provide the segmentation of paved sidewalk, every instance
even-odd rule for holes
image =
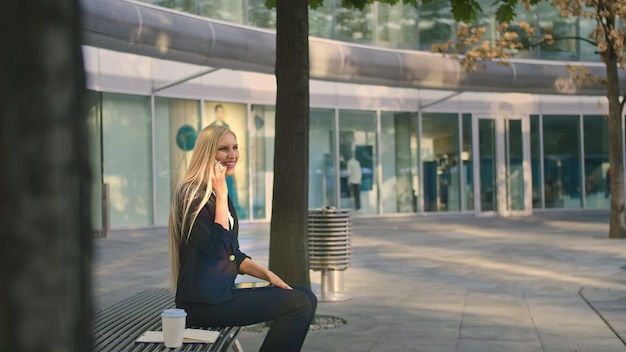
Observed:
[[[572,212],[564,214],[545,214],[522,218],[476,218],[472,216],[423,216],[380,218],[354,217],[352,235],[353,257],[351,267],[344,272],[346,294],[352,298],[341,302],[320,302],[318,314],[340,317],[348,322],[340,328],[309,332],[303,351],[327,351],[384,352],[407,351],[442,352],[607,352],[626,351],[626,241],[607,239],[608,214]],[[114,231],[109,239],[95,239],[94,290],[97,310],[147,288],[168,286],[167,234],[165,229]],[[240,242],[242,249],[263,265],[268,263],[269,223],[242,224]],[[245,351],[257,351],[265,334],[245,330],[239,337]],[[319,290],[320,272],[311,272],[313,290]]]

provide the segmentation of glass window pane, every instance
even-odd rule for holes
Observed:
[[[117,228],[153,225],[152,190],[152,164],[150,99],[146,97],[108,93],[102,93],[102,116],[103,180],[109,185],[110,199],[110,210],[111,228]]]
[[[478,28],[485,28],[483,39],[492,41],[496,39],[496,35],[495,30],[496,30],[495,9],[492,0],[477,0],[481,7],[483,11],[476,20],[469,24],[469,29]]]
[[[430,3],[420,5],[418,13],[420,15],[418,24],[419,36],[419,46],[418,50],[430,51],[432,45],[436,43],[438,44],[443,43],[450,39],[454,39],[456,31],[456,22],[453,17],[450,8],[449,1],[445,0],[434,0]]]
[[[579,116],[551,115],[543,115],[543,124],[544,163],[545,201],[546,208],[582,208],[581,185],[580,134]]]
[[[543,194],[541,188],[541,157],[540,153],[541,149],[540,127],[540,117],[537,115],[530,115],[530,125],[531,133],[530,131],[531,162],[532,184],[532,198],[533,208],[542,208],[542,198]]]
[[[539,28],[538,35],[542,36],[550,33],[555,39],[560,38],[574,38],[578,37],[578,27],[577,18],[562,18],[559,11],[548,3],[541,2],[537,6],[536,11],[538,18]],[[562,39],[555,40],[553,44],[544,43],[540,47],[540,58],[552,60],[578,60],[577,49],[577,44],[575,39]]]
[[[327,207],[337,207],[337,194],[335,158],[336,149],[335,142],[335,114],[333,110],[311,109],[310,114],[309,143],[311,147],[309,150],[309,197],[308,205],[311,209]]]
[[[171,202],[171,195],[178,182],[185,176],[197,135],[200,129],[200,102],[195,100],[159,98],[158,96],[155,100],[155,173],[156,216],[155,225],[167,225],[168,221]]]
[[[377,154],[376,113],[367,111],[348,111],[344,110],[339,113],[339,140],[341,187],[341,208],[349,208],[367,214],[378,214],[377,183],[376,174]],[[361,175],[360,185],[354,177],[360,171]]]
[[[199,8],[197,0],[141,0],[139,1],[150,3],[155,5],[172,9],[183,12],[191,13],[195,14],[199,14]]]
[[[536,23],[534,10],[528,11],[523,4],[517,4],[516,11],[517,15],[509,25],[509,30],[517,33],[519,37],[519,41],[523,46],[522,50],[513,49],[512,54],[519,58],[537,58],[538,54],[536,47],[534,44],[538,42],[538,37],[529,37],[525,30],[520,25],[521,22],[526,22],[533,26],[538,33],[539,31],[535,25]]]
[[[461,157],[463,168],[463,172],[465,176],[465,185],[464,189],[465,195],[465,202],[463,205],[463,210],[474,210],[474,180],[473,175],[472,136],[472,114],[463,114],[462,117],[462,148]]]
[[[417,10],[413,5],[400,3],[393,5],[378,3],[376,8],[377,10],[377,31],[376,46],[394,48],[409,49],[413,49],[417,48],[417,36],[418,32],[417,27]]]
[[[497,204],[496,200],[497,194],[496,161],[495,123],[494,119],[478,119],[478,126],[479,150],[478,152],[480,176],[480,211],[497,211]]]
[[[337,40],[367,44],[372,44],[373,31],[371,5],[367,5],[361,10],[354,8],[341,7],[336,8],[334,13],[336,20],[335,35]]]
[[[103,230],[102,203],[103,192],[102,187],[103,180],[102,175],[102,128],[101,93],[88,91],[88,100],[89,106],[88,108],[87,121],[89,137],[88,139],[89,147],[90,163],[92,179],[92,198],[91,202],[92,210],[92,227],[97,232]]]
[[[586,42],[587,41],[578,40],[576,44],[580,46],[580,61],[591,62],[600,62],[602,58],[598,54],[598,49],[596,45]],[[596,29],[597,25],[595,19],[583,18],[579,18],[580,34],[581,37],[585,38]]]
[[[310,36],[333,39],[335,38],[336,24],[335,9],[337,5],[335,0],[325,0],[323,5],[315,9],[311,8],[309,10],[309,32]]]
[[[265,6],[265,0],[248,0],[248,8],[247,19],[246,24],[257,27],[269,29],[276,29],[276,13],[275,9],[271,9]]]
[[[240,153],[234,175],[227,177],[228,190],[229,196],[236,210],[239,219],[250,219],[249,212],[249,188],[248,180],[250,155],[248,155],[248,137],[247,106],[243,104],[205,101],[204,106],[204,114],[208,125],[224,125],[230,128],[236,136]]]
[[[430,212],[453,211],[459,211],[461,203],[460,197],[459,138],[459,120],[457,114],[423,113],[422,118],[422,137],[420,141],[424,188],[424,211]]]
[[[583,121],[584,132],[585,178],[586,203],[585,204],[587,208],[608,208],[610,205],[610,194],[607,174],[609,169],[609,148],[608,121],[602,116],[584,116]]]
[[[382,171],[381,194],[382,211],[386,214],[418,212],[419,196],[418,142],[417,132],[418,114],[402,112],[381,112],[381,161]]]
[[[269,219],[271,212],[273,186],[273,172],[275,129],[275,109],[273,106],[257,105],[253,105],[251,109],[253,121],[253,127],[250,134],[251,151],[252,179],[253,200],[252,215],[252,219]]]
[[[524,173],[522,121],[510,119],[505,121],[507,125],[506,128],[507,132],[505,136],[507,172],[506,176],[507,180],[507,195],[508,209],[513,211],[518,210],[524,210]]]
[[[234,23],[243,24],[245,20],[245,12],[246,0],[191,0],[197,3],[197,10],[196,14],[206,17]]]

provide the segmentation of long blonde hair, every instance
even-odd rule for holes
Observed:
[[[180,266],[180,246],[189,239],[193,225],[199,213],[209,199],[212,192],[212,180],[219,143],[224,135],[229,134],[236,135],[227,127],[214,125],[203,128],[198,135],[192,154],[188,168],[182,181],[178,184],[173,193],[168,226],[169,238],[170,278],[170,287],[174,292],[176,288]]]

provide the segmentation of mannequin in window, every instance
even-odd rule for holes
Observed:
[[[209,125],[217,125],[221,126],[230,127],[225,121],[225,109],[222,104],[217,104],[214,109],[216,119]]]

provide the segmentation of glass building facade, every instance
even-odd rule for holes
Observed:
[[[451,213],[485,215],[505,215],[577,209],[608,209],[608,127],[599,105],[604,104],[604,97],[547,95],[518,93],[487,93],[388,87],[311,80],[309,179],[309,207],[355,208],[349,185],[347,161],[354,155],[362,169],[359,216],[389,216]],[[230,194],[242,221],[269,221],[273,181],[275,101],[275,83],[273,75],[231,70],[214,70],[171,86],[157,88],[161,82],[176,81],[207,68],[193,65],[84,46],[91,106],[89,119],[94,176],[94,224],[101,224],[107,216],[113,229],[167,225],[171,192],[187,166],[197,131],[222,117],[237,135],[241,154],[236,174],[228,180]],[[457,28],[444,1],[436,1],[417,10],[407,5],[372,4],[362,11],[342,8],[337,0],[327,0],[322,7],[310,10],[310,35],[396,49],[429,50],[431,44],[452,38]],[[145,2],[216,19],[265,28],[275,27],[275,12],[264,7],[264,0],[218,1],[192,0],[154,0]],[[552,9],[538,8],[533,12],[520,15],[544,31],[566,33],[581,31],[588,24],[582,20],[563,21]],[[539,48],[524,54],[524,58],[593,61],[597,56],[579,43],[564,43],[559,47]],[[478,24],[493,28],[492,16],[486,16]],[[481,1],[487,9],[492,2]]]
[[[434,0],[428,4],[423,4],[416,8],[411,5],[399,3],[392,5],[375,2],[366,6],[361,10],[343,6],[342,0],[324,0],[322,6],[309,9],[309,31],[311,36],[387,48],[430,51],[431,45],[441,43],[454,38],[458,24],[453,18],[448,0]],[[542,2],[528,11],[522,4],[518,5],[516,18],[510,25],[511,29],[518,32],[526,46],[524,51],[517,57],[531,59],[600,62],[595,46],[583,41],[572,39],[579,36],[585,36],[595,28],[595,20],[582,18],[563,18],[556,9],[549,4]],[[265,7],[265,0],[140,0],[143,2],[209,18],[266,29],[276,29],[276,12]],[[485,39],[493,39],[495,35],[495,10],[492,0],[477,0],[483,10],[483,15],[471,26],[481,26],[487,28]],[[571,39],[557,40],[553,45],[530,45],[539,42],[539,38],[545,34],[550,34],[555,38],[566,37]],[[533,25],[536,31],[536,38],[528,38],[519,25],[522,20]]]

